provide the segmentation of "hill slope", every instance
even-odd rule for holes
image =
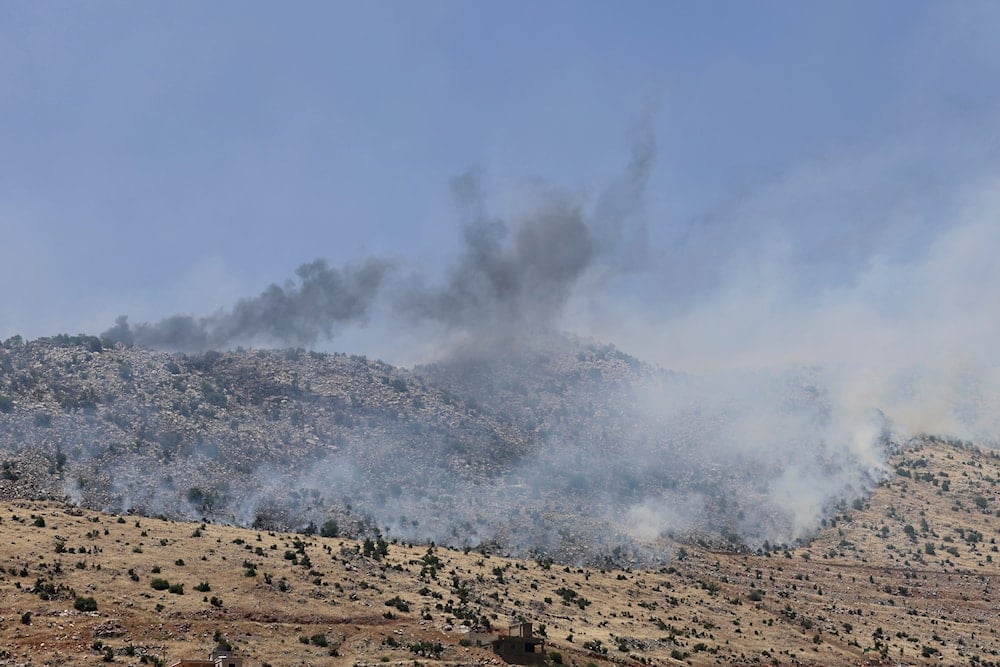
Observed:
[[[997,635],[998,531],[1000,462],[994,455],[934,442],[919,443],[892,458],[895,474],[876,489],[867,502],[833,516],[807,546],[751,554],[714,551],[688,543],[667,568],[643,571],[567,567],[544,561],[518,561],[475,550],[467,552],[398,543],[365,545],[354,540],[105,514],[52,502],[7,501],[0,505],[0,607],[0,665],[104,664],[105,655],[122,665],[203,656],[221,639],[229,641],[255,665],[480,664],[498,661],[489,651],[467,645],[466,623],[502,627],[523,618],[545,627],[552,663],[577,664],[917,664],[925,662],[1000,664],[1000,639]],[[163,579],[178,592],[153,588],[155,579]]]
[[[813,534],[822,517],[865,495],[883,475],[887,443],[878,415],[863,415],[859,436],[843,426],[853,422],[836,413],[814,369],[796,369],[752,383],[713,384],[655,369],[610,347],[554,336],[533,342],[532,347],[456,357],[411,371],[355,356],[297,351],[242,350],[186,356],[104,344],[97,338],[61,336],[29,342],[7,341],[0,353],[0,498],[68,497],[85,507],[287,530],[334,520],[346,534],[433,541],[454,546],[495,544],[511,553],[548,555],[564,562],[657,562],[669,554],[654,542],[664,536],[695,535],[732,546],[790,542]]]

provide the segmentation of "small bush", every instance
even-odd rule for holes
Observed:
[[[74,602],[74,608],[79,611],[84,612],[97,611],[97,605],[96,600],[92,597],[81,597],[77,596]]]
[[[153,578],[150,583],[151,587],[156,590],[165,590],[171,587],[167,580],[160,578]]]
[[[183,584],[181,583],[169,584],[169,592],[173,594],[180,595],[184,595]]]
[[[323,524],[320,530],[320,535],[323,537],[337,537],[339,534],[339,526],[336,521],[330,519]]]
[[[421,641],[414,644],[409,645],[409,650],[415,654],[427,657],[438,658],[444,649],[442,644],[438,642]]]
[[[410,610],[409,604],[398,595],[384,602],[386,606],[394,607],[402,612],[409,612]]]

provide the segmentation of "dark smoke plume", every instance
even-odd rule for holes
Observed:
[[[546,329],[567,299],[573,286],[594,259],[595,246],[578,206],[559,198],[554,198],[512,233],[501,220],[478,220],[466,226],[464,253],[445,286],[435,289],[416,289],[409,292],[400,306],[403,312],[417,321],[428,320],[440,323],[451,329],[491,332],[499,336],[513,336],[516,332]]]
[[[125,316],[119,317],[115,326],[102,334],[113,341],[153,348],[186,351],[226,348],[239,343],[259,340],[294,345],[310,345],[319,339],[333,337],[338,327],[364,320],[376,297],[390,267],[387,261],[370,259],[360,266],[341,269],[329,268],[323,260],[317,260],[300,266],[296,271],[300,284],[287,284],[283,287],[273,284],[256,297],[241,300],[229,311],[205,317],[175,315],[151,324],[129,325]]]
[[[427,286],[422,271],[411,277],[396,298],[391,312],[411,324],[431,324],[441,328],[434,333],[449,347],[463,337],[467,342],[453,351],[467,352],[469,339],[480,349],[493,350],[508,346],[530,347],[535,336],[554,331],[571,297],[587,278],[592,289],[607,277],[636,269],[646,233],[637,220],[656,150],[647,118],[637,127],[630,160],[623,174],[599,195],[591,208],[580,198],[554,189],[546,192],[529,214],[510,223],[487,214],[478,171],[471,170],[453,180],[452,191],[465,220],[463,249],[444,285]],[[156,322],[131,325],[123,315],[103,336],[114,341],[150,348],[189,352],[227,348],[254,341],[306,347],[333,336],[338,328],[364,321],[386,281],[391,262],[371,258],[358,268],[331,269],[321,259],[298,267],[299,285],[272,285],[257,297],[240,301],[229,311],[203,317],[176,314]]]
[[[626,172],[601,194],[590,212],[583,201],[566,193],[548,190],[528,215],[511,223],[487,215],[478,172],[473,169],[452,181],[453,196],[466,217],[463,252],[444,285],[435,287],[421,286],[419,280],[401,297],[397,309],[413,322],[430,322],[443,326],[449,333],[470,336],[481,346],[517,344],[553,330],[576,288],[589,276],[598,281],[609,275],[634,270],[639,265],[645,230],[638,219],[645,188],[656,153],[655,140],[645,121],[636,134]]]

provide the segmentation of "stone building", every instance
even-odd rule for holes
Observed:
[[[494,652],[507,663],[525,665],[544,665],[545,659],[545,641],[534,636],[531,622],[525,622],[510,627],[507,635],[501,635],[491,643]]]

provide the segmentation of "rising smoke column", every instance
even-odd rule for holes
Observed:
[[[444,285],[428,286],[423,268],[417,271],[395,292],[390,316],[409,324],[431,324],[438,328],[426,334],[440,337],[443,346],[449,349],[456,339],[475,340],[477,348],[486,350],[513,345],[531,347],[533,336],[553,332],[575,291],[596,291],[607,277],[636,270],[646,234],[639,220],[647,181],[655,159],[656,147],[648,114],[635,127],[630,159],[621,175],[599,194],[590,208],[585,199],[550,187],[529,213],[511,223],[487,214],[478,170],[472,169],[453,180],[452,191],[464,219],[462,250]],[[237,302],[230,310],[204,317],[176,314],[154,323],[130,324],[124,316],[101,335],[114,341],[160,349],[190,352],[224,348],[255,341],[307,347],[334,336],[341,328],[365,322],[371,309],[380,301],[394,263],[373,257],[357,266],[338,269],[328,267],[322,259],[298,267],[298,284],[272,285],[257,296]],[[468,352],[467,344],[445,353]]]
[[[478,220],[469,224],[464,231],[464,253],[445,286],[435,289],[417,289],[409,292],[400,304],[401,311],[415,320],[427,320],[443,324],[447,329],[488,334],[501,340],[549,328],[576,282],[593,261],[596,248],[578,206],[557,196],[512,233],[502,220]]]
[[[301,265],[296,271],[300,283],[281,286],[273,284],[256,297],[238,301],[231,310],[205,317],[174,315],[153,323],[130,326],[125,316],[118,318],[116,326],[101,334],[114,341],[160,349],[191,351],[226,348],[238,343],[259,340],[294,345],[311,345],[319,339],[333,337],[338,328],[364,321],[390,269],[390,262],[370,258],[359,266],[340,269],[329,268],[322,259]]]
[[[479,171],[470,170],[452,181],[453,196],[465,218],[462,252],[443,285],[427,286],[418,274],[397,300],[397,311],[412,324],[431,323],[442,327],[446,336],[464,338],[466,345],[474,339],[476,349],[487,352],[514,347],[531,347],[533,338],[554,331],[574,292],[583,289],[597,291],[606,278],[640,268],[645,236],[641,213],[645,190],[657,150],[648,118],[643,119],[636,128],[630,159],[623,173],[601,192],[589,209],[583,199],[555,189],[545,190],[528,214],[511,222],[487,214]]]

